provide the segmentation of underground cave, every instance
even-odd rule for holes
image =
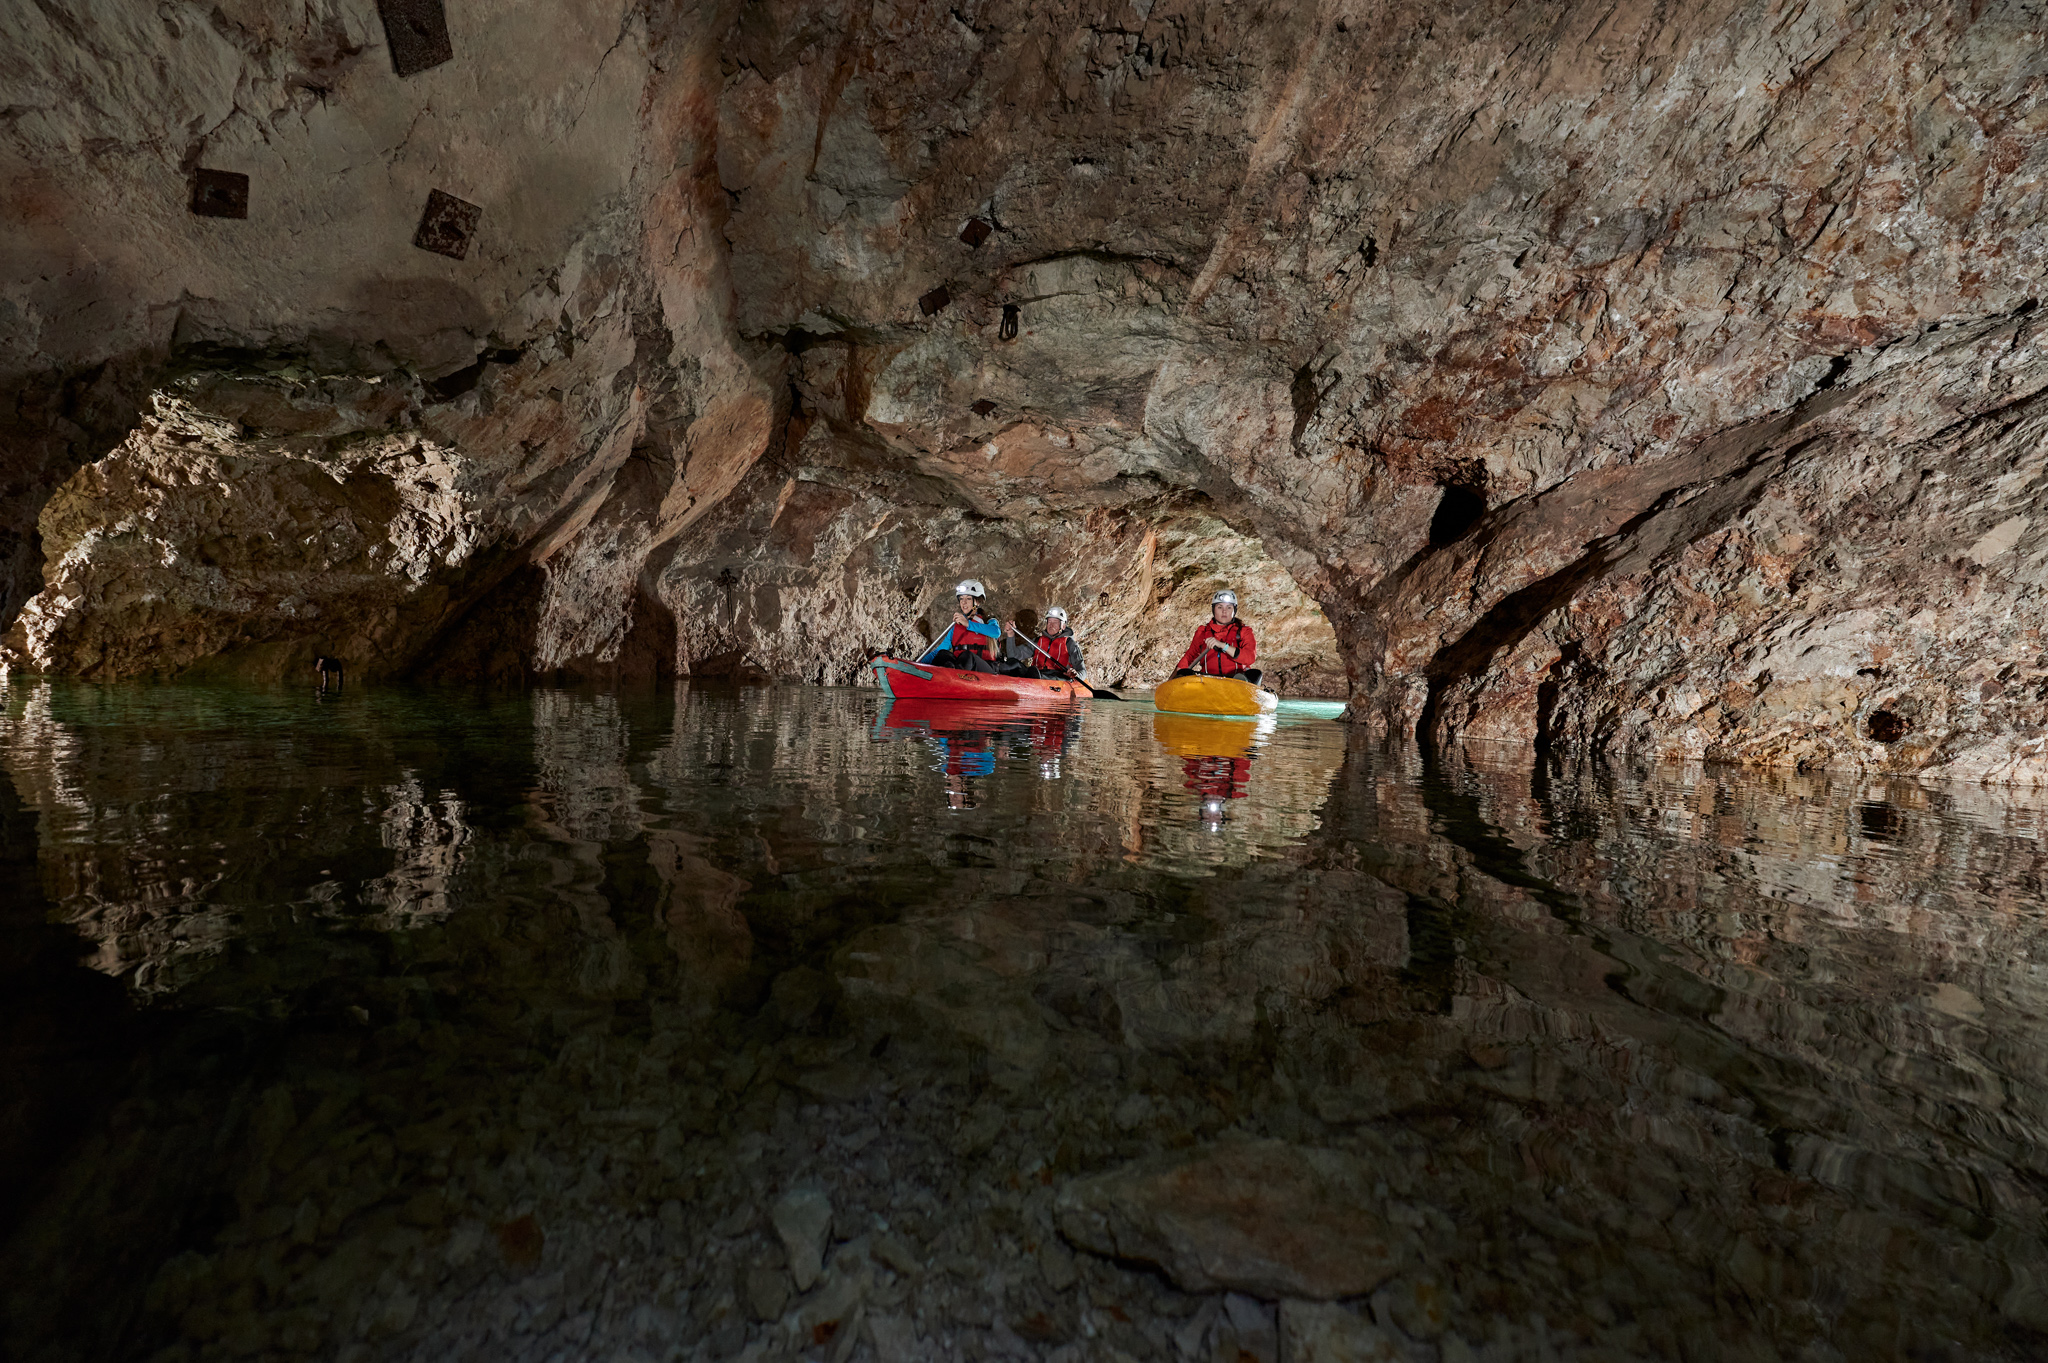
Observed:
[[[1609,0],[1039,0],[36,0],[0,14],[0,1356],[26,1363],[501,1359],[614,1363],[1512,1363],[1560,1360],[2032,1360],[2048,1355],[2048,996],[2034,961],[2048,949],[2048,322],[2048,42],[2018,0]]]

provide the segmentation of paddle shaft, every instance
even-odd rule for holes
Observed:
[[[948,638],[953,627],[949,625],[943,630],[939,636],[935,636],[920,654],[917,660],[920,664],[924,664],[927,658],[937,647],[941,639]],[[1014,633],[1014,625],[1008,627]]]
[[[1065,675],[1087,686],[1095,698],[1102,699],[1123,700],[1113,692],[1095,687],[1077,676],[1071,668],[1065,668]],[[1033,639],[1026,642],[1049,663],[1056,663],[1049,653]],[[1021,639],[1025,637],[1012,626],[1012,634]]]

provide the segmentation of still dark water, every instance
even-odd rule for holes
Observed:
[[[1312,714],[1262,725],[1157,716],[1141,703],[1032,714],[897,702],[854,690],[460,693],[111,687],[0,683],[0,1028],[5,1028],[0,1354],[13,1359],[1282,1359],[2024,1359],[2048,1356],[2048,998],[2043,805],[2031,797],[1807,776],[1542,765],[1378,751]]]

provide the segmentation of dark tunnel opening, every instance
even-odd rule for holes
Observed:
[[[1430,522],[1428,543],[1431,548],[1440,548],[1456,542],[1469,533],[1486,511],[1486,502],[1482,492],[1472,487],[1460,484],[1444,485],[1443,494]]]

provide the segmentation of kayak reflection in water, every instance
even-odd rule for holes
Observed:
[[[1177,664],[1174,677],[1196,673],[1217,676],[1234,676],[1257,685],[1263,672],[1254,667],[1257,655],[1256,635],[1248,624],[1236,618],[1237,598],[1233,590],[1224,589],[1212,596],[1211,619],[1198,628],[1189,647]]]
[[[939,769],[944,775],[949,807],[956,810],[974,808],[977,803],[973,789],[968,785],[968,777],[986,777],[992,775],[995,767],[996,745],[993,735],[978,732],[952,733],[933,732],[929,739],[930,745],[940,759]]]
[[[1063,760],[1072,743],[1078,717],[1073,711],[1051,713],[1034,716],[1029,722],[1029,736],[1032,754],[1036,758],[1041,780],[1059,780],[1063,774]]]
[[[972,809],[978,804],[975,781],[992,776],[1005,747],[1012,760],[1033,762],[1042,780],[1057,780],[1063,775],[1063,762],[1079,723],[1078,711],[1040,711],[968,701],[903,699],[884,703],[871,737],[880,742],[895,738],[923,739],[938,759],[933,769],[944,777],[949,809]]]
[[[1219,831],[1228,818],[1228,802],[1247,796],[1254,750],[1271,727],[1271,720],[1247,721],[1162,712],[1154,715],[1154,736],[1168,752],[1182,759],[1183,788],[1198,795],[1201,823],[1210,831]]]

